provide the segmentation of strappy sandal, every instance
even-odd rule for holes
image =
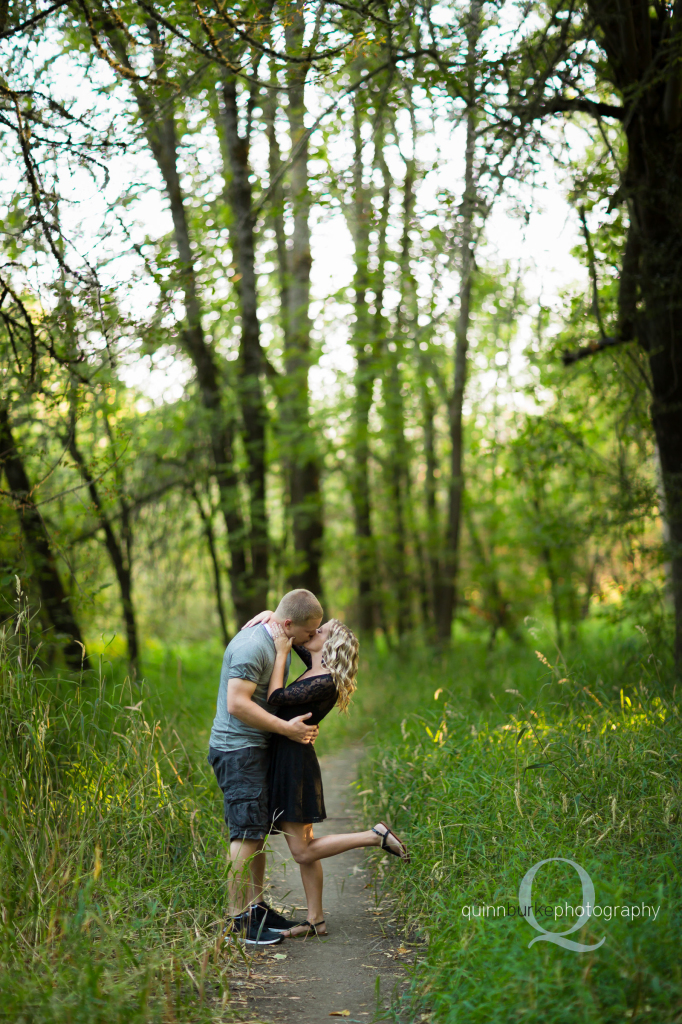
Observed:
[[[391,854],[398,857],[406,863],[410,863],[410,855],[405,845],[383,821],[378,823],[386,830],[383,834],[374,827],[370,830],[382,838],[381,849],[386,851]],[[400,851],[394,849],[389,846],[388,841],[388,836],[392,836],[400,846]]]
[[[293,927],[307,927],[307,931],[296,935],[289,934],[286,938],[299,939],[305,939],[313,935],[316,937],[322,938],[326,937],[326,933],[323,935],[319,935],[316,928],[325,922],[324,918],[314,924],[306,920],[300,925]]]

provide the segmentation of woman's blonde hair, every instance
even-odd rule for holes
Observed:
[[[339,712],[347,712],[352,695],[356,688],[356,678],[358,670],[359,656],[359,640],[343,622],[333,618],[329,622],[329,632],[322,650],[322,656],[323,664],[331,674],[338,692],[338,704]]]

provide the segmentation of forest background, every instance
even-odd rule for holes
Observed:
[[[52,5],[0,4],[2,268],[0,269],[0,588],[5,618],[6,762],[27,802],[5,806],[7,878],[33,868],[37,891],[63,897],[80,936],[103,860],[103,822],[118,807],[112,851],[131,827],[129,796],[102,796],[116,735],[129,737],[127,772],[156,755],[156,790],[134,808],[143,832],[159,809],[179,819],[142,869],[129,842],[131,891],[150,888],[179,858],[199,855],[192,814],[206,805],[200,768],[192,804],[175,805],[166,790],[196,777],[157,735],[154,716],[132,722],[142,700],[170,718],[177,740],[194,752],[210,718],[213,681],[223,646],[250,614],[271,605],[286,588],[305,585],[360,633],[374,696],[359,705],[360,733],[382,714],[392,678],[402,679],[395,742],[408,742],[403,712],[416,714],[444,685],[456,685],[473,717],[490,710],[489,693],[518,693],[538,673],[533,647],[542,635],[541,664],[564,686],[579,663],[582,682],[604,704],[643,680],[672,708],[682,660],[682,337],[679,167],[682,135],[679,12],[663,2],[198,4],[59,0]],[[42,949],[47,978],[60,912],[29,887],[3,897],[32,932],[3,930],[6,956]],[[157,1013],[152,975],[177,996],[177,954],[162,944],[166,967],[141,968],[141,936],[117,948],[142,988],[119,978],[122,1019],[131,1019],[131,993],[147,992],[139,1014]],[[102,977],[88,976],[82,985],[84,1019],[92,1019]],[[651,692],[638,690],[645,726],[658,727]],[[43,793],[68,793],[69,826]],[[434,751],[444,748],[447,729],[428,725]],[[62,838],[33,849],[43,811],[46,834]],[[55,1020],[60,997],[37,981]],[[135,898],[120,919],[138,922]],[[12,988],[14,1010],[30,997]],[[207,886],[220,887],[214,860]]]
[[[540,13],[514,24],[511,9],[406,8],[396,14],[395,39],[372,8],[213,12],[216,25],[174,8],[176,23],[135,7],[91,9],[83,25],[70,7],[23,29],[6,28],[3,319],[3,575],[4,601],[13,601],[16,574],[41,605],[45,626],[92,643],[103,636],[139,670],[140,643],[231,635],[239,622],[291,585],[306,585],[364,633],[380,631],[389,640],[413,631],[447,643],[455,619],[494,638],[500,628],[517,637],[527,614],[551,615],[559,642],[598,608],[617,616],[635,598],[664,613],[663,564],[677,558],[662,546],[664,484],[649,412],[652,397],[644,344],[615,348],[564,368],[560,353],[584,353],[620,331],[619,278],[630,218],[621,179],[625,143],[617,119],[580,113],[543,122],[543,79],[566,59],[561,38],[526,80]],[[548,225],[561,233],[564,206],[576,262],[555,245],[533,254]],[[510,235],[516,258],[501,259],[485,234]],[[551,221],[523,232],[546,191]],[[548,258],[565,274],[542,272]]]

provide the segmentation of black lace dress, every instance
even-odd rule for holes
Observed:
[[[276,832],[283,821],[306,823],[322,822],[326,817],[320,768],[314,746],[293,741],[282,735],[274,734],[272,738],[269,781],[269,816]],[[297,679],[287,687],[275,690],[268,699],[268,704],[275,707],[277,716],[287,721],[311,711],[307,724],[318,724],[336,704],[339,695],[330,673]],[[305,648],[294,647],[296,652],[307,667],[311,668],[312,660],[310,654]]]

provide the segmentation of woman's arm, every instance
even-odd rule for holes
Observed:
[[[292,639],[286,636],[282,627],[278,626],[272,628],[276,652],[275,664],[270,679],[268,689],[267,700],[275,690],[284,689],[284,675],[286,668],[287,658],[291,651],[292,643]]]
[[[259,624],[266,624],[270,622],[274,616],[274,612],[269,610],[265,610],[252,618],[241,627],[242,630]]]
[[[309,703],[328,699],[336,694],[336,687],[330,674],[319,677],[310,677],[306,679],[300,679],[285,688],[274,689],[268,694],[268,704],[281,706],[304,705]]]

